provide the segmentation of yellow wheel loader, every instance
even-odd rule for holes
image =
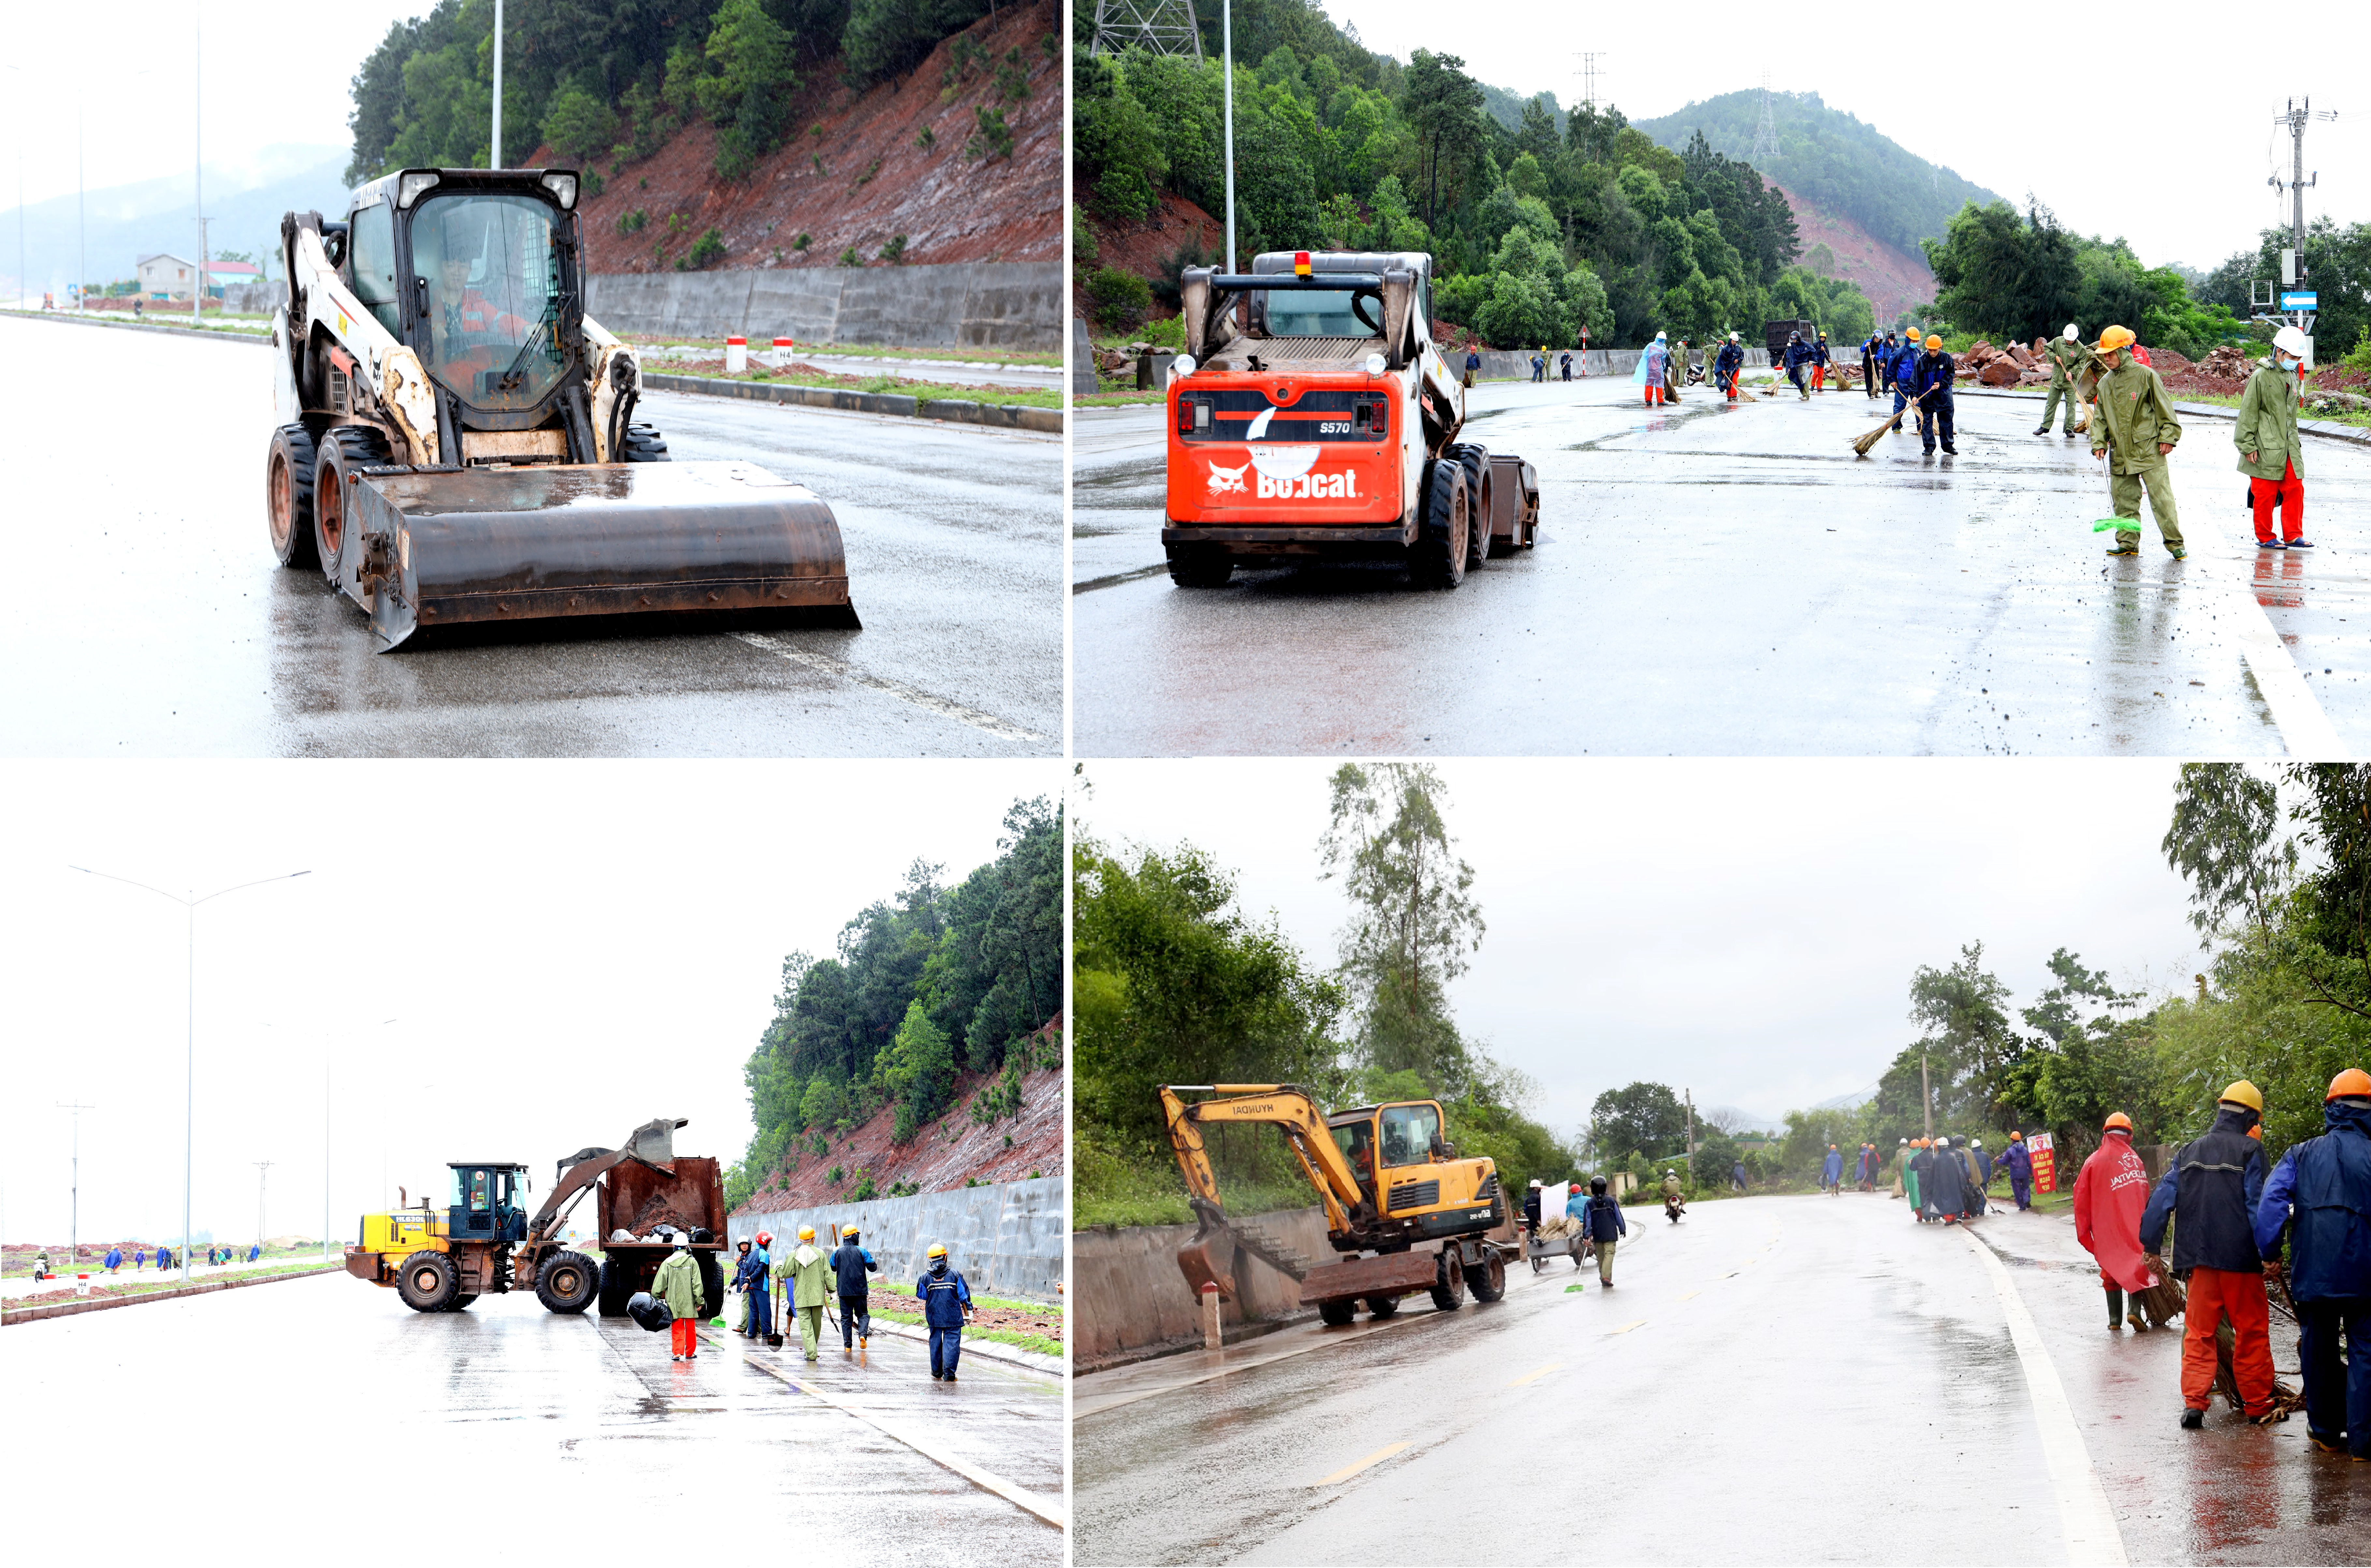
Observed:
[[[1332,1326],[1350,1323],[1361,1301],[1374,1318],[1391,1317],[1405,1296],[1424,1290],[1443,1311],[1457,1309],[1468,1289],[1479,1302],[1497,1302],[1506,1291],[1506,1264],[1514,1252],[1508,1206],[1491,1159],[1460,1157],[1446,1140],[1441,1106],[1430,1100],[1354,1108],[1324,1116],[1308,1092],[1295,1085],[1162,1085],[1160,1095],[1167,1133],[1199,1223],[1196,1236],[1176,1256],[1192,1291],[1215,1283],[1224,1299],[1236,1298],[1235,1255],[1248,1251],[1298,1280],[1301,1298]],[[1224,1213],[1201,1129],[1206,1124],[1266,1124],[1278,1127],[1323,1205],[1331,1246],[1347,1257],[1332,1264],[1312,1265],[1255,1221],[1231,1221]]]
[[[315,567],[365,612],[386,651],[423,628],[540,617],[687,611],[799,610],[807,622],[855,627],[839,529],[829,507],[805,489],[745,462],[673,463],[659,432],[631,420],[641,386],[636,352],[585,316],[576,173],[563,170],[402,169],[357,189],[342,222],[292,212],[282,222],[289,305],[274,316],[275,425],[267,459],[267,521],[273,553],[286,568]]]

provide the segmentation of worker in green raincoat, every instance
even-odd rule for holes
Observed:
[[[1663,401],[1675,404],[1680,399],[1681,389],[1685,386],[1690,361],[1690,352],[1687,340],[1683,337],[1673,342],[1665,362],[1666,388]]]
[[[700,1266],[689,1250],[688,1234],[677,1234],[677,1249],[659,1265],[650,1293],[665,1302],[673,1315],[671,1326],[671,1348],[675,1361],[687,1361],[696,1357],[699,1317],[711,1304],[704,1301]]]
[[[815,1228],[811,1226],[801,1226],[798,1243],[786,1261],[791,1280],[792,1306],[798,1324],[804,1360],[811,1362],[818,1361],[823,1311],[831,1288],[827,1254],[815,1245]]]
[[[2130,356],[2137,336],[2125,327],[2111,325],[2102,334],[2095,352],[2107,369],[2096,375],[2092,394],[2096,406],[2091,430],[2092,455],[2108,462],[2112,510],[2118,519],[2130,519],[2130,528],[2118,525],[2108,555],[2125,556],[2138,554],[2140,506],[2144,487],[2167,549],[2177,560],[2187,557],[2166,460],[2182,433],[2169,395],[2157,373]]]
[[[2074,434],[2078,399],[2075,387],[2075,376],[2085,356],[2077,324],[2069,322],[2060,338],[2048,342],[2044,352],[2051,364],[2052,378],[2041,419],[2033,435],[2046,435],[2063,397],[2065,404],[2064,434]]]
[[[2307,340],[2300,329],[2289,324],[2275,335],[2273,356],[2251,375],[2241,395],[2233,438],[2239,452],[2238,469],[2250,477],[2253,527],[2259,548],[2308,548],[2311,543],[2302,536],[2302,449],[2298,439],[2297,418]],[[2285,538],[2274,535],[2273,524],[2276,508],[2284,518]]]
[[[1914,1218],[1920,1215],[1922,1203],[1918,1169],[1914,1161],[1918,1149],[1925,1147],[1923,1141],[1914,1147],[1905,1139],[1901,1149],[1900,1179]]]

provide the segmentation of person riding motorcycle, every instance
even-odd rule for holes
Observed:
[[[1668,1218],[1676,1223],[1685,1206],[1681,1184],[1674,1170],[1666,1170],[1661,1191]]]

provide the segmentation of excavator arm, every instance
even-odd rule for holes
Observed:
[[[1371,1203],[1309,1094],[1294,1085],[1220,1085],[1202,1086],[1163,1085],[1160,1091],[1167,1134],[1197,1209],[1207,1226],[1225,1223],[1216,1181],[1205,1147],[1200,1124],[1266,1124],[1279,1127],[1309,1182],[1317,1192],[1330,1228],[1337,1233],[1350,1229],[1350,1212]],[[1186,1102],[1179,1091],[1212,1094],[1212,1099]]]

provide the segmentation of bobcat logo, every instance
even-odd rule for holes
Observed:
[[[1212,494],[1246,491],[1246,487],[1243,476],[1252,465],[1248,462],[1232,469],[1224,468],[1212,462],[1208,485],[1209,491]]]

